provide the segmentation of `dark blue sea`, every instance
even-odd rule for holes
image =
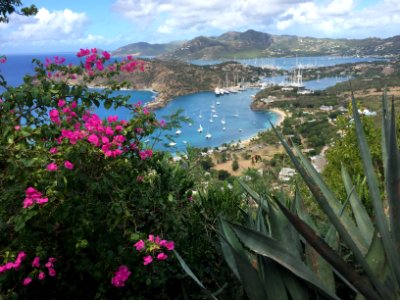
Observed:
[[[156,110],[156,115],[160,120],[180,109],[184,110],[182,116],[190,119],[190,123],[182,123],[180,128],[168,133],[174,138],[174,142],[166,141],[154,145],[156,149],[167,149],[172,152],[184,151],[188,145],[196,147],[212,147],[235,141],[243,140],[254,136],[260,131],[270,128],[268,120],[275,124],[278,117],[274,112],[253,112],[250,108],[251,96],[257,93],[257,88],[217,97],[211,92],[204,92],[177,97],[164,108]],[[0,72],[6,79],[9,85],[15,86],[22,83],[23,75],[32,74],[34,70],[33,57],[44,61],[46,57],[51,58],[56,55],[66,58],[66,63],[78,64],[80,60],[72,53],[56,53],[58,54],[26,55],[7,55],[7,63],[0,65]],[[147,103],[156,95],[149,91],[121,91],[117,93],[130,96],[132,103],[140,102]],[[348,62],[370,61],[372,58],[340,58],[340,57],[312,58],[316,62],[328,62],[332,65]],[[313,81],[305,82],[307,87],[313,89],[323,89],[341,80],[336,78],[326,78],[319,81]],[[106,110],[100,107],[95,111],[102,117],[117,114],[122,120],[131,117],[126,109]],[[271,59],[274,65],[286,68],[295,66],[293,59]],[[296,58],[297,63],[308,62],[307,58]],[[276,77],[269,80],[278,82],[283,81],[284,77]],[[266,62],[254,60],[256,66]],[[208,61],[208,63],[219,63],[220,61]],[[206,139],[206,134],[210,134],[212,138]],[[199,134],[200,125],[204,131]]]

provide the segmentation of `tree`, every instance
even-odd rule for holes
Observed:
[[[19,10],[17,8],[23,5],[21,1],[19,0],[0,0],[0,23],[8,23],[9,19],[9,15],[13,14],[11,13],[16,13],[22,15],[29,16],[37,14],[38,10],[36,6],[32,5],[28,7],[24,7]]]

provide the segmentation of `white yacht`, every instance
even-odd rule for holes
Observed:
[[[197,130],[200,134],[203,130],[202,125],[201,127],[201,123],[199,127]]]
[[[208,126],[207,134],[205,136],[206,139],[211,139],[212,137],[212,135],[211,135],[209,127]]]
[[[179,128],[176,132],[176,135],[180,135],[182,132]]]
[[[172,147],[176,145],[176,143],[175,142],[171,142],[167,145],[171,147]]]

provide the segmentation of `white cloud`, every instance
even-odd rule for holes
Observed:
[[[63,11],[55,11],[51,12],[44,8],[40,8],[36,16],[25,17],[14,14],[10,15],[10,22],[8,23],[6,28],[0,27],[0,40],[4,43],[22,44],[47,41],[57,41],[72,40],[82,38],[84,34],[88,20],[85,13],[77,13],[65,8]]]
[[[261,26],[265,26],[272,23],[276,15],[285,12],[291,5],[304,2],[304,0],[234,0],[230,1],[222,0],[204,0],[200,1],[186,0],[115,0],[112,9],[136,24],[147,23],[150,19],[159,24],[158,30],[160,33],[199,32],[204,31],[204,29],[216,28],[224,30],[230,30],[233,28],[248,28],[250,24]]]
[[[113,10],[137,25],[144,24],[144,28],[148,29],[149,25],[156,26],[159,33],[179,36],[181,34],[205,34],[211,31],[241,30],[250,28],[278,33],[304,34],[311,35],[340,37],[355,36],[367,36],[376,32],[381,35],[398,34],[395,28],[400,25],[400,0],[377,0],[369,4],[362,9],[358,8],[358,4],[365,4],[360,0],[245,0],[204,0],[200,1],[186,0],[114,0]]]
[[[394,29],[400,25],[400,5],[398,0],[383,0],[360,10],[356,10],[356,3],[352,0],[330,0],[323,4],[315,2],[302,3],[288,9],[287,11],[280,15],[279,20],[276,25],[279,30],[292,29],[300,25],[320,35],[331,36],[361,36],[366,37],[377,33],[381,36],[385,34],[391,35],[399,33]]]

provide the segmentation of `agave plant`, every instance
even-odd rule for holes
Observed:
[[[358,299],[400,299],[400,156],[396,137],[395,112],[393,102],[390,116],[386,92],[382,98],[382,152],[384,164],[384,183],[385,191],[381,193],[355,100],[352,95],[353,116],[358,139],[358,143],[373,208],[373,216],[369,216],[358,195],[345,168],[342,168],[343,183],[349,196],[345,202],[338,200],[312,165],[296,146],[290,147],[279,132],[274,129],[298,172],[332,225],[324,238],[302,206],[300,195],[297,192],[290,206],[284,203],[283,197],[262,197],[242,183],[248,194],[257,202],[260,209],[255,218],[247,217],[247,226],[221,221],[221,243],[226,261],[243,285],[250,299],[309,299],[314,292],[318,298],[336,299],[334,274],[356,293]],[[351,264],[338,253],[336,234],[351,253],[355,261]],[[349,203],[350,209],[344,209]]]

